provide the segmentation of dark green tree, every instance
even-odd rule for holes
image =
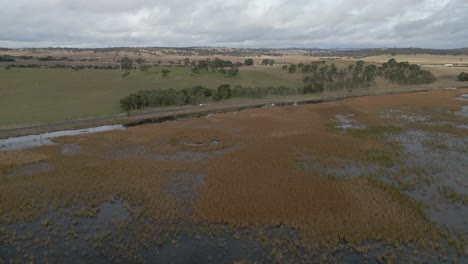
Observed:
[[[222,100],[223,100],[227,99],[231,97],[231,89],[229,84],[223,84],[218,87],[218,90],[213,99],[217,101]]]
[[[122,80],[125,80],[131,73],[127,70],[126,70],[121,74]]]
[[[297,66],[295,64],[291,64],[293,65],[290,65],[288,72],[289,70],[289,73],[295,73],[296,71]]]
[[[131,59],[126,56],[122,58],[120,62],[121,64],[121,69],[128,70],[129,70],[133,68],[133,61]]]
[[[459,80],[457,81],[468,81],[468,73],[463,72],[459,74],[457,79]]]
[[[161,73],[163,77],[163,78],[167,78],[169,73],[172,72],[168,69],[163,69],[161,72]]]
[[[254,65],[254,63],[253,59],[249,58],[250,59],[246,59],[244,63],[245,66],[250,66]]]

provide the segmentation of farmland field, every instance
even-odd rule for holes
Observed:
[[[239,68],[240,72],[237,76],[230,76],[214,72],[203,72],[198,75],[192,75],[189,68],[178,66],[153,66],[145,73],[138,70],[131,70],[129,76],[124,79],[120,70],[106,70],[84,69],[80,70],[45,68],[0,68],[0,128],[19,127],[93,118],[106,117],[117,115],[123,116],[122,111],[119,107],[119,102],[123,97],[141,90],[162,89],[172,88],[178,90],[199,85],[205,86],[210,89],[215,89],[222,84],[228,84],[232,87],[238,85],[255,88],[278,87],[286,87],[290,89],[300,89],[304,88],[303,78],[307,75],[300,72],[290,73],[282,69],[282,65],[272,66],[263,66],[257,65]],[[456,76],[466,68],[461,67],[449,68],[432,66],[423,68],[434,73],[439,80],[429,85],[421,85],[401,86],[379,79],[370,90],[387,91],[406,89],[425,88],[429,89],[434,88],[459,86],[463,84],[456,81]],[[336,64],[338,68],[345,68],[356,62],[348,60],[327,60],[326,65]],[[281,59],[287,66],[289,61],[294,62],[296,57],[282,57]],[[171,71],[166,79],[161,72],[164,68]],[[306,64],[318,60],[301,57]],[[71,65],[80,65],[81,61],[73,61]],[[353,93],[345,92],[346,96]]]
[[[365,61],[382,63],[388,61],[391,57],[399,61],[407,61],[411,63],[420,64],[436,65],[451,64],[468,64],[468,56],[464,55],[431,55],[427,54],[409,55],[392,55],[388,55],[372,56],[363,58]]]
[[[467,194],[468,134],[468,89],[440,90],[427,92],[363,97],[319,104],[248,110],[132,127],[128,129],[54,139],[55,144],[23,150],[0,150],[0,262],[23,262],[34,260],[61,262],[71,258],[77,262],[271,262],[275,263],[346,262],[468,262],[468,199]]]
[[[14,68],[8,69],[0,68],[0,125],[6,126],[48,123],[94,117],[106,116],[120,113],[119,100],[128,94],[146,89],[172,88],[177,89],[189,88],[196,85],[203,85],[213,89],[224,83],[254,87],[283,86],[294,88],[301,87],[301,76],[289,75],[278,67],[253,67],[247,70],[242,70],[238,77],[230,77],[215,73],[205,73],[198,76],[191,76],[189,69],[178,67],[168,67],[171,71],[167,80],[160,75],[160,70],[167,67],[155,67],[150,70],[148,76],[139,71],[133,71],[127,79],[122,80],[121,71],[115,70],[83,70],[77,71],[70,69],[34,69]]]

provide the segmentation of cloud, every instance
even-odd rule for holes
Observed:
[[[14,0],[0,0],[0,46],[17,47],[67,46],[72,47],[143,46],[215,46],[248,47],[353,47],[406,46],[443,48],[464,47],[468,41],[468,33],[464,27],[464,22],[468,20],[468,3],[464,0],[328,0],[202,0],[176,0],[170,1],[136,0],[129,1],[115,0]]]

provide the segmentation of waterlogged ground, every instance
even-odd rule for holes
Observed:
[[[468,259],[468,145],[467,90],[442,90],[420,93],[356,98],[333,103],[284,107],[271,107],[140,126],[122,130],[50,138],[47,145],[26,149],[18,147],[0,151],[0,263],[48,262],[55,263],[127,263],[131,262],[170,263],[364,263],[427,262],[467,263]]]

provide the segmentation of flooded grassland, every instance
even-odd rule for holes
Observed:
[[[33,261],[38,262],[157,262],[189,263],[276,262],[282,263],[339,262],[461,262],[468,261],[468,122],[466,89],[356,98],[321,104],[258,109],[145,125],[119,130],[49,139],[54,143],[27,149],[0,150],[0,263]]]

